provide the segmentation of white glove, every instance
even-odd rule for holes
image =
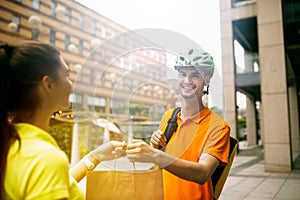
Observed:
[[[89,155],[100,162],[106,160],[111,160],[116,158],[122,155],[125,151],[124,151],[126,148],[126,143],[124,142],[113,141],[109,141],[99,146],[95,149],[90,152],[89,151]]]
[[[132,143],[127,145],[127,148],[126,153],[129,160],[129,161],[134,162],[140,162],[153,163],[157,164],[160,168],[164,168],[176,160],[178,159],[176,158],[171,156],[157,149],[155,149],[142,140],[132,140]]]

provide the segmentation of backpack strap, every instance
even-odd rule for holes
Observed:
[[[174,132],[176,132],[178,126],[177,121],[177,114],[180,112],[181,108],[182,107],[178,107],[174,109],[172,113],[171,117],[168,121],[168,124],[165,130],[164,134],[167,140],[166,143],[168,143],[170,139]]]

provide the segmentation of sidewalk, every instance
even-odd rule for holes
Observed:
[[[251,148],[244,148],[244,144],[240,142],[240,150],[239,154],[235,156],[232,167],[220,197],[219,200],[267,200],[271,199],[282,200],[300,200],[300,170],[298,169],[293,170],[291,173],[274,173],[264,172],[264,168],[263,147],[260,146]]]

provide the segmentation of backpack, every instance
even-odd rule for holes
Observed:
[[[238,145],[238,140],[230,135],[230,148],[228,160],[228,164],[224,166],[218,166],[214,172],[211,177],[212,181],[213,189],[213,199],[216,200],[218,199],[222,191],[224,185],[228,176],[230,169],[232,165],[233,159],[236,153]],[[182,107],[178,107],[173,110],[171,117],[168,121],[167,127],[166,128],[164,132],[164,136],[165,135],[167,140],[166,143],[168,143],[170,139],[174,132],[176,132],[178,126],[177,121],[177,115],[180,111]]]

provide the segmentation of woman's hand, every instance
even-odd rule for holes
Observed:
[[[154,131],[151,137],[150,144],[152,147],[158,149],[160,147],[165,147],[166,145],[166,138],[164,134],[165,133],[163,133],[159,130],[155,130],[157,131]]]
[[[100,162],[106,160],[111,160],[120,157],[125,151],[127,145],[125,142],[111,141],[110,141],[103,144],[102,144],[95,149],[90,152],[89,155]]]

